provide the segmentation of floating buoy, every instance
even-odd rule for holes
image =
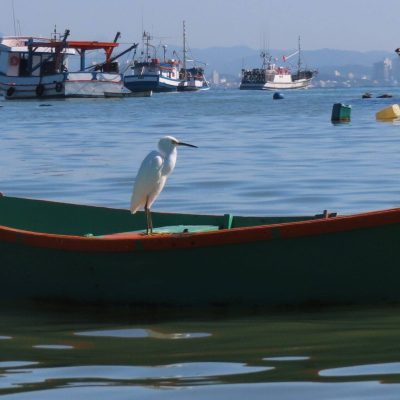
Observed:
[[[351,105],[347,105],[340,103],[335,103],[333,106],[332,110],[331,121],[334,122],[349,122],[351,118]]]
[[[395,119],[400,117],[400,108],[398,104],[394,104],[392,105],[387,107],[381,110],[376,113],[376,119],[381,120],[386,120]]]
[[[279,99],[284,99],[284,98],[283,94],[279,92],[275,92],[273,95],[273,98],[274,100]]]

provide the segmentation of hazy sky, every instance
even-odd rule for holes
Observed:
[[[122,36],[121,42],[140,42],[142,27],[153,33],[156,43],[177,44],[181,43],[182,20],[186,20],[188,41],[191,48],[244,45],[257,49],[264,47],[264,42],[270,49],[291,49],[296,47],[298,34],[302,39],[302,48],[306,50],[329,48],[349,50],[386,50],[391,51],[400,46],[400,0],[284,0],[280,1],[260,0],[81,0],[14,0],[17,34],[20,30],[23,35],[43,35],[48,36],[56,24],[59,31],[70,28],[72,40],[113,40],[116,32],[121,30]],[[0,18],[0,32],[4,35],[14,35],[12,0],[0,0],[2,7]]]

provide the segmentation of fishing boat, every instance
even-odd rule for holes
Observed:
[[[183,21],[183,65],[180,71],[180,76],[181,82],[177,89],[180,91],[189,91],[208,90],[210,87],[208,82],[205,77],[204,68],[195,65],[190,68],[187,67],[187,62],[192,60],[188,60],[187,55],[188,51],[186,43],[186,30],[185,21]]]
[[[75,50],[67,48],[67,39],[69,31],[66,32],[62,38],[48,38],[21,36],[7,37],[0,38],[0,94],[6,99],[20,99],[55,98],[64,97],[64,90],[65,72],[68,68],[67,56],[75,54]]]
[[[62,38],[55,30],[50,39],[29,37],[8,37],[0,39],[0,93],[7,99],[67,98],[72,97],[105,97],[105,92],[121,93],[124,89],[122,74],[119,73],[116,59],[138,45],[134,44],[117,56],[112,57],[113,50],[119,45],[117,41],[120,35],[118,32],[113,42],[84,41],[67,41],[70,31],[66,30]],[[94,65],[86,66],[86,57],[87,51],[104,50],[105,54],[105,61]],[[78,53],[80,57],[80,69],[71,71],[68,66],[68,57]]]
[[[134,60],[131,69],[131,73],[125,74],[124,81],[126,88],[133,92],[143,92],[147,91],[158,92],[176,92],[181,82],[179,75],[179,61],[175,59],[166,59],[166,46],[163,46],[164,50],[164,56],[163,60],[157,57],[156,51],[156,47],[151,44],[152,37],[147,31],[142,34],[143,50],[141,56],[138,60]]]
[[[113,50],[119,46],[118,40],[121,32],[117,32],[113,42],[85,41],[68,41],[66,46],[70,49],[74,49],[80,56],[80,66],[79,70],[65,73],[65,97],[94,98],[100,98],[109,97],[110,92],[115,97],[120,96],[122,97],[126,91],[123,80],[123,76],[119,70],[118,58],[124,55],[137,47],[137,43],[132,45],[122,52],[113,56]],[[86,63],[86,53],[103,49],[104,53],[104,61],[87,66]]]
[[[398,240],[400,236],[400,208],[342,216],[326,212],[317,216],[261,217],[248,217],[227,215],[204,215],[165,213],[153,213],[154,234],[146,235],[143,230],[147,224],[144,213],[130,214],[129,210],[71,204],[14,197],[2,195],[0,201],[0,300],[13,302],[24,301],[64,301],[88,304],[122,304],[168,306],[201,306],[222,305],[245,306],[273,306],[323,304],[374,304],[400,301],[399,281]]]
[[[293,73],[289,66],[279,66],[273,62],[273,58],[266,51],[261,52],[262,63],[262,67],[250,70],[242,69],[242,76],[239,88],[243,90],[274,90],[297,89],[304,89],[309,87],[313,78],[316,74],[316,70],[304,69],[301,66],[301,58],[300,37],[298,43],[298,50],[290,55],[283,58],[284,63],[294,56],[298,54],[297,72]]]

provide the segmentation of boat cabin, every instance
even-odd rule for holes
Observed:
[[[173,79],[179,79],[179,74],[178,69],[179,61],[171,59],[161,62],[159,58],[153,58],[148,61],[139,61],[135,60],[133,67],[133,74],[138,76],[147,75],[157,75],[168,78]]]
[[[67,56],[70,54],[75,54],[75,50],[66,48],[62,46],[62,42],[51,39],[27,37],[5,37],[0,39],[0,74],[11,77],[37,77],[61,73],[67,70]]]

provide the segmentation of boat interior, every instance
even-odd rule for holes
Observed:
[[[146,225],[146,218],[144,212],[138,212],[132,216],[129,210],[47,201],[6,196],[2,195],[0,199],[0,226],[29,231],[53,234],[83,236],[100,236],[120,233],[145,231]],[[267,217],[253,216],[249,217],[239,216],[234,216],[230,214],[217,215],[169,213],[152,212],[152,219],[155,232],[170,233],[195,232],[245,227],[302,221],[326,217],[326,214],[311,216],[289,216],[281,217],[277,216]],[[327,216],[335,216],[331,214]]]

